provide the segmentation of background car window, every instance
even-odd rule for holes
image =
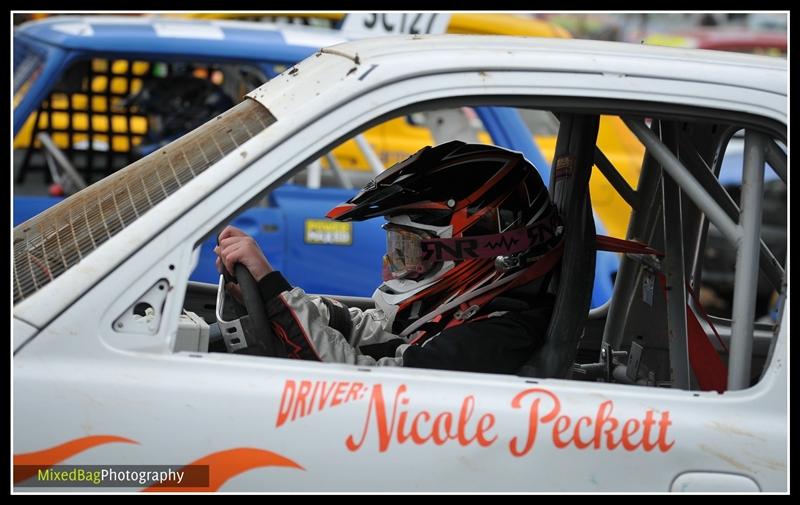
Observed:
[[[14,146],[18,150],[14,159],[18,194],[45,194],[51,181],[37,134],[47,133],[88,184],[98,180],[169,143],[238,103],[244,95],[265,81],[266,77],[254,67],[190,62],[158,62],[120,59],[112,60],[95,58],[74,63],[63,75],[16,136]]]
[[[391,119],[367,131],[363,135],[379,160],[383,168],[387,168],[407,158],[425,146],[434,145],[439,142],[436,138],[436,133],[432,131],[432,115],[436,113],[432,111],[427,113],[423,112]],[[467,141],[491,144],[491,139],[474,109],[467,107],[439,112],[439,117],[446,113],[446,120],[451,122],[455,119],[459,123],[453,126]],[[345,170],[371,174],[370,179],[374,174],[374,168],[370,164],[368,156],[355,139],[350,139],[334,149],[332,153],[341,168]],[[328,158],[321,159],[323,168],[328,169],[330,165]],[[363,177],[356,176],[356,182],[362,182]],[[336,179],[331,179],[331,185],[338,185]]]
[[[13,84],[14,98],[13,103],[15,108],[23,99],[42,72],[44,58],[31,46],[21,41],[14,44],[13,59]]]

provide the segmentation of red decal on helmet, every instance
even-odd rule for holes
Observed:
[[[345,214],[351,210],[356,206],[352,204],[344,203],[339,205],[338,205],[329,211],[326,215],[327,218],[332,219],[336,219]]]

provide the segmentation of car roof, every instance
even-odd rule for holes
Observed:
[[[490,72],[534,71],[554,77],[564,76],[556,94],[599,98],[652,101],[712,109],[724,109],[770,117],[786,124],[786,100],[788,83],[787,62],[781,58],[718,51],[649,46],[627,43],[589,40],[492,36],[450,35],[399,36],[357,40],[322,49],[322,53],[340,56],[332,58],[314,58],[298,63],[295,71],[322,76],[338,75],[342,72],[355,72],[357,66],[370,70],[369,79],[358,78],[344,81],[335,87],[317,77],[318,84],[296,89],[290,96],[281,89],[287,79],[293,79],[295,74],[284,74],[264,84],[249,95],[262,103],[279,119],[292,112],[301,104],[318,108],[338,101],[336,96],[372,86],[377,82],[406,78],[412,65],[415,75],[476,72],[483,76]]]
[[[295,61],[305,57],[321,47],[337,44],[347,40],[339,31],[324,28],[288,26],[269,23],[237,21],[194,20],[148,16],[59,16],[23,24],[16,28],[15,36],[29,37],[44,43],[71,50],[107,53],[139,53],[154,56],[167,56],[184,55],[256,60],[282,58]]]
[[[420,41],[428,41],[426,48],[432,50],[462,50],[469,47],[497,51],[534,51],[542,53],[582,55],[585,71],[606,70],[611,58],[628,60],[626,67],[635,68],[646,65],[634,74],[650,75],[654,77],[669,78],[678,67],[696,64],[708,64],[723,66],[761,67],[786,70],[786,61],[778,58],[721,51],[674,48],[619,42],[592,40],[530,37],[457,35],[416,35],[412,36],[386,37],[379,39],[349,41],[342,44],[341,49],[349,48],[367,58],[376,58],[406,52],[419,52]],[[719,82],[720,76],[711,73],[705,77],[707,81]],[[603,60],[595,60],[591,55],[602,56]]]

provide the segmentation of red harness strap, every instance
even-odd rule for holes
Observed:
[[[715,390],[720,393],[724,392],[727,388],[727,368],[708,338],[691,307],[687,303],[687,319],[688,349],[690,364],[694,372],[701,390],[708,391]]]
[[[611,237],[600,235],[596,235],[596,244],[597,250],[624,253],[647,254],[663,257],[664,253],[639,242],[627,240],[623,240]]]
[[[687,302],[686,306],[687,338],[687,347],[690,365],[701,390],[706,391],[716,390],[721,393],[727,389],[727,368],[709,339],[691,306]],[[666,277],[660,273],[658,277],[666,297],[669,293],[666,288]],[[708,319],[705,320],[715,334],[719,338],[717,331]],[[698,308],[701,307],[698,300],[694,299]],[[687,286],[687,290],[691,291]]]
[[[727,352],[729,352],[727,347],[722,339],[711,321],[709,316],[704,309],[696,295],[687,282],[686,288],[691,297],[694,302],[695,309],[700,313],[700,315],[706,322],[712,330],[716,337],[721,347]]]

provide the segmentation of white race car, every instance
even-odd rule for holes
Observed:
[[[765,161],[787,182],[787,61],[759,56],[592,41],[443,35],[390,37],[343,44],[323,49],[249,94],[243,102],[160,150],[76,194],[13,230],[13,445],[15,490],[238,491],[788,491],[788,276],[758,235]],[[188,282],[202,242],[273,188],[365,128],[402,115],[480,105],[499,105],[552,112],[560,121],[550,192],[565,219],[566,237],[555,310],[543,345],[516,376],[386,367],[369,368],[223,352],[236,347],[229,331],[245,342],[262,335],[246,335],[226,314],[226,295],[221,286]],[[709,221],[738,249],[733,320],[707,317],[697,299]],[[620,116],[647,149],[639,181],[631,187],[595,145],[599,115]],[[587,180],[605,176],[633,209],[627,242],[595,237]],[[728,140],[742,129],[746,138],[741,202],[731,200],[716,178]],[[589,311],[596,250],[611,249],[623,254],[611,302]],[[779,309],[776,323],[754,323],[754,300],[759,268],[774,286]],[[370,307],[371,299],[347,299],[349,306]],[[455,138],[444,129],[437,141]]]

